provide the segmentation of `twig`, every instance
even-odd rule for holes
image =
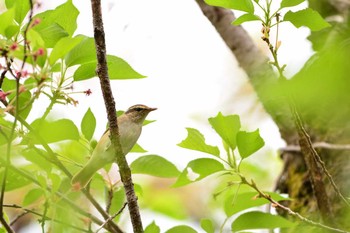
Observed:
[[[122,213],[122,212],[125,208],[127,206],[127,202],[124,203],[124,204],[118,212],[108,218],[96,231],[96,233],[103,229],[106,224],[112,220],[117,216]]]
[[[295,112],[296,122],[298,127],[298,131],[301,136],[305,141],[305,145],[310,153],[311,153],[313,157],[320,166],[321,166],[322,170],[330,182],[333,188],[336,193],[348,207],[350,207],[350,203],[349,202],[344,196],[334,181],[334,180],[331,174],[330,174],[321,158],[313,146],[312,142],[309,135],[308,134],[303,126],[302,121],[295,108]],[[301,147],[303,150],[302,146]]]
[[[334,150],[350,150],[350,144],[334,144],[326,142],[314,142],[313,144],[312,142],[312,147],[315,148],[325,149]],[[280,148],[281,151],[290,152],[297,151],[295,152],[301,151],[300,145],[287,145],[286,147]]]
[[[318,222],[314,222],[314,221],[305,217],[285,206],[276,201],[269,195],[260,190],[252,179],[251,182],[248,182],[246,178],[244,176],[240,175],[242,182],[242,183],[246,184],[251,187],[258,192],[259,196],[260,197],[265,199],[269,201],[272,205],[273,206],[281,209],[285,211],[290,215],[291,215],[308,224],[316,227],[335,232],[344,233],[350,233],[349,231],[343,230],[325,225]]]
[[[42,220],[56,222],[74,229],[80,230],[78,231],[83,232],[91,232],[89,231],[84,229],[62,221],[48,217],[33,210],[25,208],[21,206],[14,204],[4,204],[4,207],[10,208],[21,209],[23,210],[23,213],[19,214],[11,223],[10,225],[12,225],[22,217],[28,214],[32,214],[38,216],[42,218]]]
[[[91,0],[92,11],[95,43],[97,59],[98,63],[97,64],[96,72],[99,78],[107,113],[109,125],[110,125],[110,137],[112,145],[116,155],[116,161],[118,165],[121,178],[124,186],[132,225],[134,233],[139,233],[143,232],[143,228],[136,195],[134,189],[130,168],[122,151],[120,143],[115,104],[109,80],[106,53],[105,34],[103,24],[101,4],[100,0]]]

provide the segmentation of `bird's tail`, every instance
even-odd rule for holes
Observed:
[[[92,167],[89,163],[81,169],[78,173],[74,175],[71,181],[71,183],[73,187],[74,190],[79,190],[86,187],[87,183],[88,184],[92,177],[98,169],[96,169],[93,165]]]

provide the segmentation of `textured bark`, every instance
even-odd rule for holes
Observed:
[[[213,25],[225,43],[235,56],[240,65],[246,72],[250,81],[266,111],[269,113],[279,128],[282,137],[289,146],[297,145],[299,142],[299,138],[289,106],[289,102],[285,96],[285,91],[291,88],[300,88],[292,82],[279,83],[271,67],[267,64],[268,58],[262,54],[248,35],[246,31],[240,26],[232,26],[231,23],[235,18],[231,10],[206,5],[203,0],[196,0],[203,13]],[[337,219],[337,223],[332,223],[332,225],[348,228],[349,224],[345,217],[338,219],[338,215],[344,214],[344,205],[322,174],[320,167],[315,167],[315,162],[311,156],[304,157],[309,158],[308,165],[312,166],[314,173],[311,174],[300,151],[282,151],[281,157],[284,163],[284,168],[276,185],[276,189],[283,193],[288,193],[291,198],[295,200],[290,203],[284,203],[292,209],[309,218],[320,221],[320,212],[327,221],[331,215],[331,206]],[[345,196],[349,194],[348,186],[349,182],[345,177],[349,175],[348,168],[348,162],[344,162],[344,156],[336,157],[335,155],[343,155],[347,152],[341,151],[318,150],[330,171]],[[316,113],[309,110],[310,105],[305,105],[304,108],[300,108],[302,115],[306,120],[305,122],[308,133],[314,141],[321,141],[328,136],[331,130],[322,128],[327,127],[329,122],[322,122],[323,127],[319,127],[313,123],[314,118],[318,118]],[[308,85],[301,85],[307,90],[302,90],[306,93],[315,86],[316,81]],[[312,104],[318,103],[317,99],[323,93],[315,93],[316,98]],[[304,150],[306,145],[301,144],[302,151],[308,155],[308,150]],[[303,104],[302,94],[297,100]],[[313,183],[310,181],[310,174],[314,176]],[[315,79],[320,83],[320,77],[316,75]],[[311,106],[315,108],[322,106],[324,102],[320,102],[320,106]],[[335,140],[331,142],[344,142],[344,138],[340,141]],[[302,77],[315,76],[313,73]],[[312,190],[316,183],[316,190]],[[325,205],[330,202],[331,205]],[[336,163],[338,167],[334,167]]]
[[[116,159],[119,169],[119,171],[126,195],[127,202],[134,233],[139,233],[143,232],[143,228],[136,195],[134,189],[130,168],[122,151],[119,138],[120,137],[118,128],[116,111],[114,98],[113,97],[109,79],[106,55],[105,35],[103,25],[101,4],[100,0],[91,0],[93,19],[94,34],[97,58],[98,63],[97,64],[96,72],[99,78],[106,109],[110,128],[110,138],[116,154]],[[115,232],[122,232],[118,227]]]

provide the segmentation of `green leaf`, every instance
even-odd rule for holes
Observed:
[[[188,226],[184,225],[179,225],[181,226],[176,226],[166,231],[165,233],[197,233],[197,231],[196,231],[192,228]]]
[[[50,65],[53,65],[58,59],[62,58],[71,50],[78,44],[83,40],[83,37],[78,37],[80,36],[72,38],[68,37],[61,38],[55,45],[50,55],[49,59]]]
[[[193,160],[189,162],[187,166],[180,175],[177,180],[173,185],[174,187],[178,187],[186,185],[200,180],[210,175],[224,170],[224,168],[223,164],[218,161],[214,159],[206,158],[202,158],[194,160]]]
[[[203,135],[196,129],[192,128],[186,128],[188,133],[187,138],[177,145],[184,148],[193,150],[200,151],[206,153],[213,154],[211,155],[219,156],[220,152],[218,148],[219,147],[209,145],[205,143],[205,139]]]
[[[92,139],[96,126],[96,119],[90,108],[86,111],[86,112],[82,120],[81,125],[81,130],[85,138],[90,141]]]
[[[42,169],[48,173],[50,173],[52,169],[52,163],[48,161],[45,157],[48,158],[47,152],[43,150],[39,149],[38,149],[29,148],[22,151],[22,156],[28,161],[34,164],[38,165],[38,167]]]
[[[13,170],[11,169],[9,169],[7,175],[6,191],[11,191],[25,186],[31,183],[30,181],[17,173],[13,172]],[[4,170],[4,169],[1,169],[0,172],[0,180],[3,180]],[[0,157],[1,166],[2,168],[5,167],[5,161],[1,158]],[[1,157],[3,157],[4,156],[0,156]]]
[[[78,36],[83,38],[83,40],[77,45],[66,55],[65,60],[67,67],[71,67],[71,66],[85,63],[89,62],[96,61],[96,54],[94,40],[93,38],[88,37],[81,35]]]
[[[229,217],[241,211],[254,207],[260,206],[269,203],[269,201],[263,198],[259,198],[257,192],[245,192],[237,195],[235,194],[229,196],[226,200],[224,204],[224,208],[225,214]],[[276,201],[287,200],[291,200],[288,198],[286,198],[276,193],[270,192],[265,192],[268,194]]]
[[[9,9],[13,7],[15,10],[15,19],[19,25],[20,24],[21,24],[23,20],[29,11],[30,10],[30,6],[29,1],[25,0],[5,0],[6,8]]]
[[[241,215],[236,219],[233,222],[231,226],[232,231],[236,232],[238,231],[252,229],[267,229],[282,228],[286,228],[293,227],[295,224],[280,216],[262,212],[256,211],[252,211],[254,212],[248,212]]]
[[[60,141],[65,140],[79,140],[79,137],[80,138],[78,129],[72,121],[68,119],[62,119],[55,121],[50,122],[46,121],[47,120],[43,121],[40,119],[36,119],[31,125],[32,127],[46,143],[51,143]],[[34,134],[33,132],[29,132],[28,137],[29,137],[31,141],[29,142],[36,144],[40,144],[41,142]]]
[[[254,6],[251,0],[205,0],[205,2],[209,5],[217,6],[226,8],[231,9],[238,10],[250,13],[254,13]]]
[[[252,14],[249,13],[245,14],[237,18],[237,19],[232,22],[232,24],[238,26],[236,25],[240,25],[245,22],[252,21],[261,20],[259,16]]]
[[[149,152],[143,148],[138,144],[136,143],[130,151],[130,152],[139,153],[144,153]]]
[[[282,7],[280,8],[291,7],[296,6],[300,4],[306,0],[282,0],[280,6]]]
[[[154,176],[168,178],[173,177],[177,177],[180,173],[174,164],[173,164],[164,158],[160,156],[156,155],[147,155],[145,156],[139,157],[139,158],[132,162],[130,166],[133,174],[146,174]]]
[[[8,121],[3,118],[5,117],[0,117],[0,128],[2,133],[0,133],[0,145],[3,145],[8,143],[8,140],[10,136],[12,130],[13,122]],[[16,132],[14,136],[18,135],[16,134]]]
[[[39,29],[35,27],[32,29],[39,33],[39,34],[45,43],[45,47],[49,48],[53,48],[56,43],[62,38],[69,36],[69,34],[65,31],[63,27],[56,23],[52,23],[46,27]]]
[[[255,130],[257,131],[250,132],[240,131],[237,134],[237,146],[240,154],[242,158],[246,158],[248,157],[257,151],[265,145],[264,141],[261,137],[259,133],[259,129]]]
[[[75,6],[73,5],[72,0],[68,0],[63,4],[57,7],[53,10],[48,10],[39,14],[38,14],[33,18],[38,18],[40,19],[40,23],[33,28],[38,31],[42,31],[43,29],[48,27],[53,24],[59,25],[64,31],[68,33],[69,36],[72,36],[75,31],[77,27],[77,18],[79,14],[79,12]]]
[[[112,213],[116,213],[121,209],[125,202],[125,194],[124,189],[119,189],[113,193],[113,197],[111,202],[110,211]],[[117,217],[117,219],[121,217],[120,213]]]
[[[209,122],[217,133],[218,133],[223,140],[223,141],[229,145],[232,150],[236,148],[236,136],[241,126],[239,117],[240,116],[236,115],[223,116],[221,112],[220,111],[216,117],[209,118]]]
[[[27,206],[34,203],[36,201],[41,197],[44,195],[42,194],[44,194],[42,189],[33,189],[29,191],[25,196],[23,201],[22,206]]]
[[[201,219],[201,223],[200,221],[201,227],[204,231],[205,230],[206,233],[215,233],[215,229],[213,223],[210,219]]]
[[[11,8],[0,15],[0,34],[4,35],[8,38],[11,38],[7,36],[8,32],[8,28],[12,26],[15,26],[14,20],[15,14],[15,9],[13,8]]]
[[[296,12],[288,11],[285,15],[283,20],[291,22],[294,26],[298,28],[302,26],[306,26],[307,27],[312,31],[317,31],[323,29],[327,27],[330,27],[330,24],[324,20],[320,14],[316,11],[310,8],[307,8]]]
[[[116,56],[111,55],[107,55],[107,61],[109,77],[111,80],[120,79],[135,79],[144,78],[147,76],[144,76],[135,71],[126,61]],[[82,64],[75,72],[73,76],[75,81],[79,81],[88,79],[92,78],[96,76],[96,69],[97,65],[96,58],[94,61]]]
[[[146,227],[144,233],[160,233],[160,228],[156,225],[154,221]]]

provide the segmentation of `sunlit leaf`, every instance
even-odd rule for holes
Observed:
[[[205,0],[205,2],[209,5],[217,6],[230,9],[238,10],[251,13],[254,13],[254,6],[251,0]]]
[[[280,8],[291,7],[296,6],[300,4],[306,0],[282,0],[280,6],[282,7]]]
[[[190,183],[198,181],[210,175],[220,171],[224,170],[224,168],[223,164],[218,161],[214,159],[206,158],[201,158],[199,159],[193,160],[189,162],[187,166],[180,175],[177,180],[173,186],[178,187],[186,185]]]
[[[180,173],[174,164],[173,164],[164,158],[160,156],[156,155],[147,155],[145,156],[139,157],[139,158],[132,162],[130,166],[133,173],[136,174],[146,174],[159,177],[163,177],[168,178],[173,177],[177,177]]]
[[[205,143],[205,139],[203,135],[196,129],[192,128],[186,128],[188,133],[187,138],[177,145],[184,148],[193,150],[200,151],[206,153],[213,154],[211,155],[219,156],[220,152],[218,148],[219,147],[209,145]]]
[[[62,58],[79,43],[82,41],[83,37],[78,37],[80,36],[72,38],[70,37],[65,37],[60,39],[55,45],[50,55],[49,60],[50,64],[53,65],[58,59]]]
[[[264,141],[261,137],[259,133],[259,132],[258,128],[256,131],[252,132],[239,131],[237,134],[237,146],[240,154],[242,158],[246,158],[248,157],[257,151],[265,145]]]
[[[81,35],[79,35],[79,37],[83,37],[83,40],[77,45],[67,54],[65,58],[65,62],[68,67],[75,65],[91,62],[96,61],[96,54],[94,40],[93,38],[88,37]]]
[[[109,77],[111,80],[116,79],[137,79],[144,78],[147,76],[144,76],[135,71],[126,61],[120,58],[115,56],[111,55],[107,56],[107,61]],[[82,64],[75,72],[73,76],[75,81],[79,81],[89,79],[95,77],[96,77],[96,71],[97,63],[95,59],[94,61]]]
[[[245,14],[239,17],[231,23],[234,25],[240,25],[245,22],[252,21],[254,21],[261,20],[259,16],[249,13]]]
[[[235,149],[236,147],[236,136],[241,126],[239,117],[238,115],[234,115],[224,116],[220,111],[216,117],[209,118],[210,123],[214,129],[220,136],[230,147],[231,149]]]
[[[287,21],[291,22],[294,26],[298,28],[302,26],[306,26],[307,27],[312,31],[317,31],[323,29],[327,27],[330,27],[330,24],[323,19],[318,12],[310,8],[307,8],[296,12],[288,11],[285,15],[283,21]]]
[[[181,226],[176,226],[166,231],[165,233],[197,233],[197,231],[196,231],[192,228],[188,226],[184,225],[179,225]]]
[[[96,119],[90,108],[86,111],[86,112],[82,120],[81,125],[81,130],[84,136],[87,140],[91,140],[93,136],[96,126]]]
[[[215,228],[212,221],[209,219],[201,219],[201,223],[200,221],[201,227],[204,231],[205,230],[206,233],[215,233]]]
[[[160,233],[160,229],[156,224],[154,221],[146,227],[144,233]]]
[[[28,148],[22,151],[22,156],[28,161],[34,164],[38,165],[38,167],[49,173],[51,171],[52,167],[52,163],[48,161],[45,157],[48,158],[47,152],[45,150],[30,148]]]
[[[77,8],[73,5],[72,0],[69,0],[52,10],[48,10],[43,12],[36,15],[35,15],[34,19],[39,19],[40,23],[33,28],[38,31],[42,31],[42,29],[46,28],[53,24],[56,24],[60,26],[64,31],[68,33],[68,35],[72,36],[75,31],[77,27],[77,18],[79,14],[79,12]]]
[[[12,8],[6,11],[1,14],[0,15],[0,34],[1,34],[9,38],[12,36],[10,35],[9,35],[8,31],[7,31],[9,27],[14,26],[15,26],[14,18],[15,16],[15,12],[14,8]]]
[[[68,119],[61,119],[56,121],[52,121],[50,122],[45,120],[43,121],[40,119],[36,119],[31,125],[34,129],[46,143],[59,142],[57,141],[68,140],[79,140],[79,137],[80,138],[78,129],[72,121]],[[30,138],[30,142],[35,144],[39,144],[42,142],[35,136],[34,132],[29,132],[28,137]]]
[[[146,150],[140,146],[140,145],[136,143],[130,151],[130,152],[139,153],[145,153],[148,151]]]
[[[45,43],[46,48],[52,48],[61,38],[69,36],[69,34],[65,31],[63,27],[56,23],[52,23],[46,27],[39,29],[35,27],[32,29],[39,33],[39,34]]]
[[[30,10],[30,6],[29,1],[25,0],[5,0],[6,8],[9,9],[13,7],[15,10],[15,19],[17,22],[17,23],[21,24],[23,20],[29,11]]]
[[[22,205],[25,206],[27,206],[31,204],[37,200],[41,197],[42,197],[44,193],[42,189],[33,189],[29,191],[24,197]]]
[[[228,196],[228,197],[225,202],[224,207],[225,214],[229,217],[239,212],[253,207],[257,207],[266,204],[270,203],[269,201],[263,198],[259,198],[257,192],[245,192],[243,193],[235,194]],[[270,195],[275,201],[287,200],[291,200],[288,198],[286,198],[276,193],[270,192],[266,192],[266,194]]]
[[[293,227],[295,224],[280,216],[262,212],[256,211],[252,211],[254,212],[250,212],[244,213],[232,222],[231,229],[235,232],[244,230],[255,229],[267,229],[282,228],[286,228]]]

